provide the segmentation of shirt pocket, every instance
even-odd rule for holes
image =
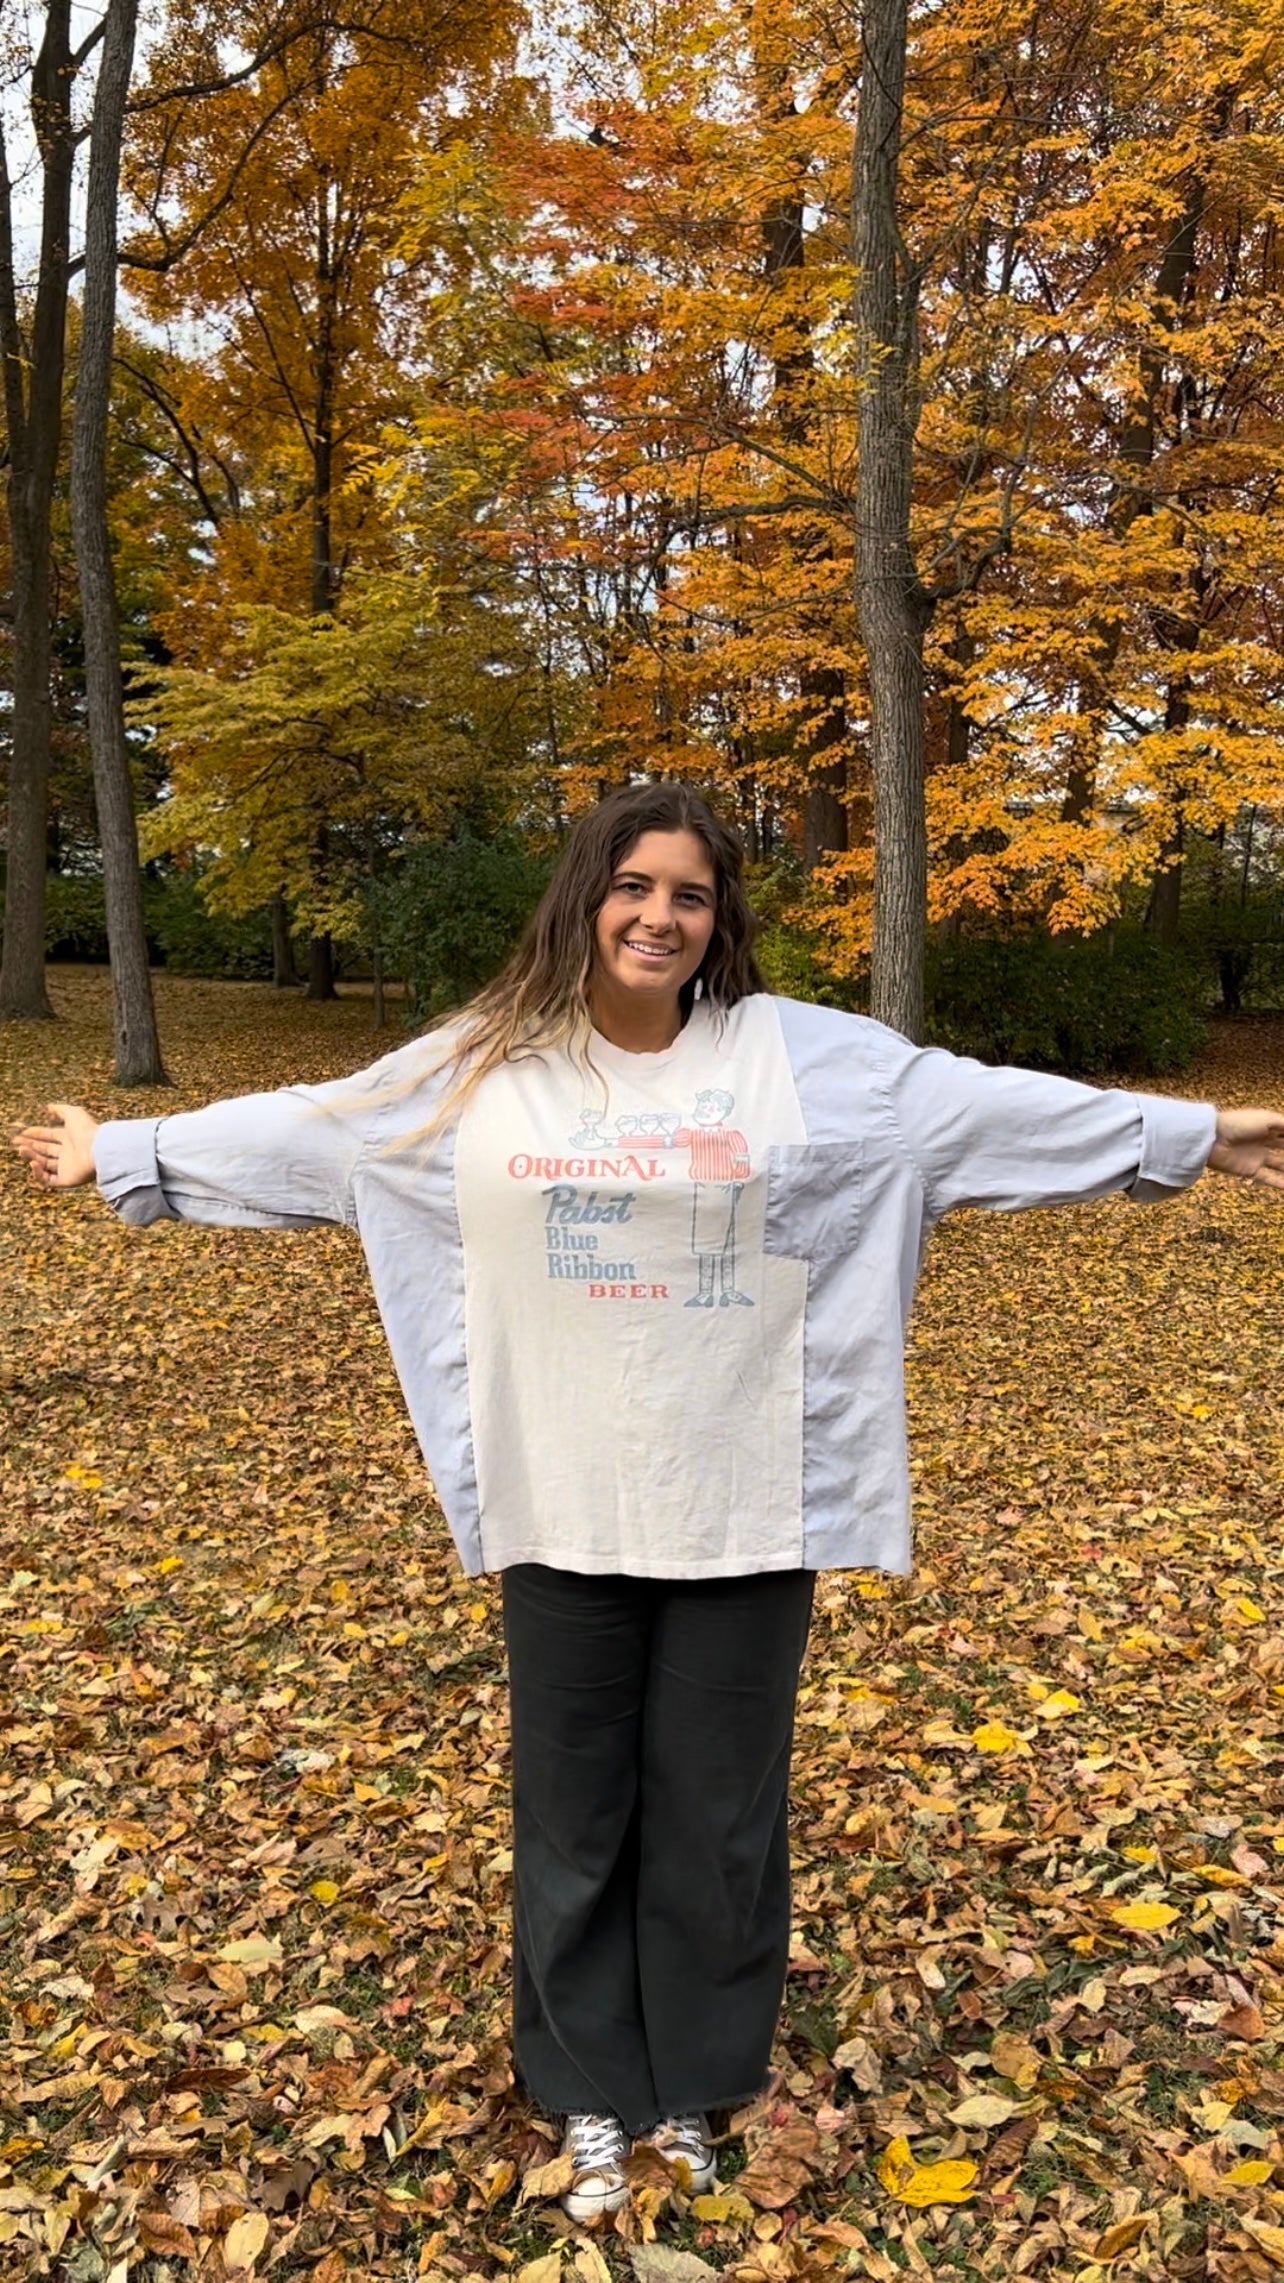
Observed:
[[[765,1252],[818,1262],[849,1256],[856,1248],[861,1230],[862,1150],[859,1141],[774,1146],[769,1150],[764,1238]]]

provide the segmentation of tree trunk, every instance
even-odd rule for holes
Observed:
[[[71,104],[75,66],[70,47],[70,0],[48,0],[43,41],[32,72],[31,111],[41,171],[42,201],[40,263],[29,339],[24,336],[14,259],[12,190],[3,125],[0,120],[0,335],[8,457],[7,488],[13,607],[12,729],[8,798],[8,852],[2,953],[0,957],[0,1019],[43,1019],[53,1015],[43,978],[47,799],[51,744],[50,526],[60,440],[68,281],[70,209],[75,143]]]
[[[336,602],[333,539],[334,410],[337,360],[335,333],[335,288],[329,181],[323,177],[317,216],[316,255],[317,326],[312,451],[313,472],[312,501],[311,609],[314,616],[332,612]]]
[[[917,575],[910,544],[918,279],[900,271],[897,186],[907,41],[907,0],[867,0],[863,17],[863,53],[853,167],[853,238],[859,422],[855,596],[869,680],[875,852],[872,1014],[915,1041],[923,1035],[927,865],[923,650],[933,604]]]
[[[1242,1012],[1242,993],[1252,965],[1253,951],[1248,949],[1222,947],[1217,954],[1220,988],[1223,1010],[1229,1015],[1236,1015]]]
[[[297,987],[298,977],[295,964],[288,910],[284,894],[280,890],[271,900],[269,908],[272,932],[273,982],[277,988]]]
[[[306,995],[309,1000],[320,1001],[334,1000],[337,996],[334,977],[333,942],[329,932],[310,937],[309,950],[309,972]]]
[[[47,525],[43,547],[15,509],[12,467],[9,488],[13,607],[13,691],[3,943],[0,965],[0,1019],[52,1019],[53,1011],[45,986],[46,824],[52,717],[50,682],[51,662]]]
[[[1184,855],[1185,827],[1182,797],[1178,791],[1172,832],[1162,847],[1147,914],[1148,931],[1157,943],[1170,947],[1176,944],[1179,935]],[[1190,686],[1183,674],[1169,682],[1165,710],[1165,731],[1176,732],[1188,726],[1190,714]],[[1193,629],[1175,620],[1169,629],[1174,640],[1193,641]]]
[[[849,846],[845,678],[833,665],[803,669],[800,694],[813,710],[807,737],[807,780],[803,803],[803,852],[805,865],[812,870],[827,854],[845,852]],[[783,436],[794,446],[811,441],[807,388],[816,364],[806,308],[800,297],[788,327],[777,326],[773,359],[776,416]],[[805,269],[805,209],[802,189],[790,185],[767,206],[762,225],[765,275],[770,284]],[[779,118],[795,116],[797,100],[782,79],[778,59],[763,56],[758,59],[759,96],[765,110]],[[817,560],[829,560],[833,549],[822,531],[813,540]]]
[[[116,1083],[123,1085],[167,1084],[156,1027],[144,923],[138,842],[124,713],[117,599],[107,509],[107,435],[115,325],[118,199],[121,138],[134,54],[138,0],[110,0],[93,110],[86,216],[83,303],[72,434],[71,509],[84,632],[87,714],[102,855],[113,1002]]]
[[[1149,931],[1154,941],[1164,947],[1174,947],[1179,936],[1183,869],[1184,833],[1180,816],[1174,834],[1161,852],[1161,868],[1156,874],[1152,889],[1148,918]]]
[[[318,318],[312,448],[311,549],[311,612],[319,617],[333,610],[336,602],[333,550],[333,415],[335,372],[334,293],[329,185],[324,177],[316,217],[316,277]],[[332,938],[328,932],[310,937],[307,999],[321,1001],[336,998]],[[323,863],[327,852],[327,831],[323,823],[317,837],[318,853]]]
[[[810,775],[804,806],[804,863],[813,870],[825,855],[848,850],[846,735],[846,690],[843,674],[834,667],[817,667],[803,673],[803,693],[817,708],[818,716],[807,738]]]

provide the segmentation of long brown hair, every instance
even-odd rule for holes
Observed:
[[[738,839],[698,791],[678,781],[654,781],[618,790],[576,822],[560,862],[518,948],[501,972],[459,1012],[443,1019],[451,1034],[446,1063],[453,1068],[446,1095],[431,1124],[434,1130],[456,1115],[487,1075],[507,1061],[567,1046],[585,1061],[592,1027],[589,993],[595,950],[595,921],[624,858],[644,833],[689,831],[702,842],[715,876],[715,926],[698,972],[683,987],[679,1000],[685,1022],[699,986],[715,1014],[727,1011],[742,998],[767,988],[751,951],[756,925],[743,888],[743,853]]]

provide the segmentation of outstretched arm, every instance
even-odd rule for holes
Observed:
[[[932,1217],[964,1204],[1009,1209],[1079,1201],[1120,1190],[1141,1203],[1173,1194],[1197,1180],[1206,1168],[1284,1191],[1284,1113],[1262,1109],[1217,1110],[1211,1105],[1117,1089],[1100,1089],[1041,1073],[989,1066],[936,1049],[916,1049],[887,1034],[886,1095],[907,1152],[918,1167]]]
[[[96,1178],[105,1199],[124,1220],[140,1225],[170,1217],[233,1226],[300,1227],[355,1220],[351,1175],[383,1103],[413,1091],[423,1048],[417,1044],[348,1079],[225,1100],[193,1113],[99,1123],[78,1104],[49,1104],[52,1123],[30,1126],[16,1137],[16,1148],[28,1161],[34,1181],[46,1188],[69,1188]]]

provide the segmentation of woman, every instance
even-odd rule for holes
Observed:
[[[785,1972],[789,1929],[786,1793],[795,1694],[817,1568],[867,1565],[904,1573],[911,1560],[901,1354],[916,1267],[931,1224],[960,1203],[1013,1209],[1125,1192],[1151,1201],[1216,1169],[1284,1189],[1284,1119],[1088,1087],[921,1050],[871,1021],[767,995],[753,959],[738,844],[697,794],[677,784],[620,791],[579,823],[522,948],[499,979],[447,1026],[351,1079],[217,1104],[194,1114],[103,1125],[72,1105],[17,1139],[37,1181],[62,1188],[94,1177],[120,1216],[298,1228],[341,1219],[359,1230],[411,1413],[466,1571],[502,1570],[513,1729],[515,2055],[530,2094],[566,2119],[567,2212],[581,2222],[623,2204],[631,2141],[685,2160],[696,2189],[714,2181],[707,2112],[750,2099],[763,2085]]]

